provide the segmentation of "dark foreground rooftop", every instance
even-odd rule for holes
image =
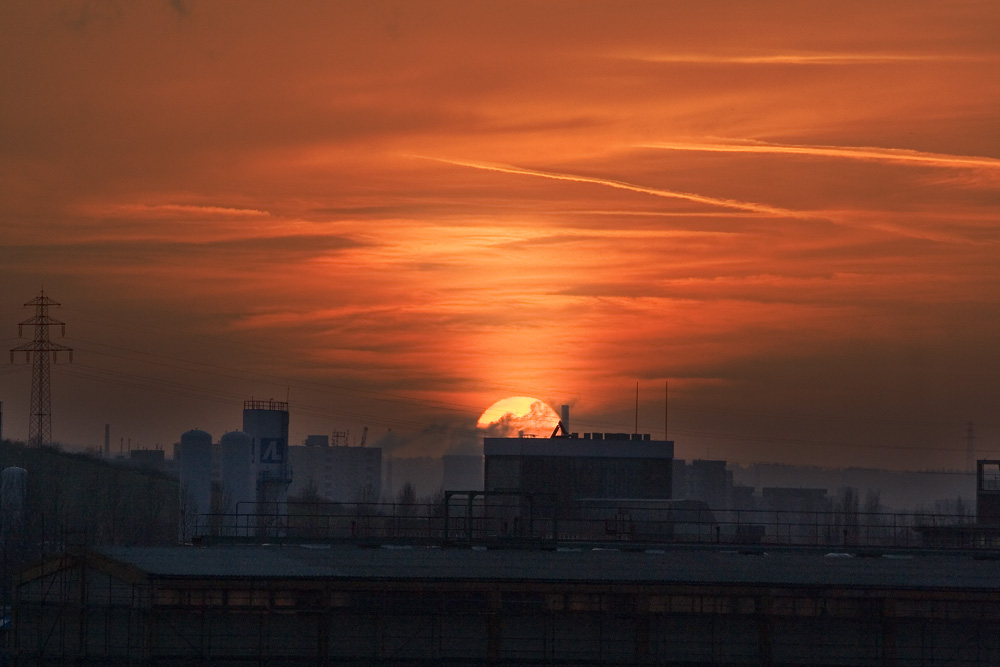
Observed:
[[[992,591],[1000,590],[1000,556],[915,551],[901,554],[851,553],[810,550],[761,551],[720,548],[627,550],[592,548],[543,550],[443,548],[412,546],[384,546],[367,548],[351,545],[263,546],[165,547],[119,547],[99,549],[95,555],[123,566],[138,577],[155,579],[242,578],[409,581],[572,582],[642,584],[759,585],[885,589]]]
[[[680,667],[838,667],[851,666],[993,667],[1000,662],[1000,560],[994,552],[842,552],[801,548],[770,551],[701,546],[647,549],[606,544],[568,549],[469,548],[386,545],[230,545],[159,548],[107,548],[67,553],[25,570],[16,582],[9,644],[13,665],[120,664],[180,667],[225,665],[232,667],[340,665],[398,667],[469,664],[514,667],[546,665],[660,665]]]

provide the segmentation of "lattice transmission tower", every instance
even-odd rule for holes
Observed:
[[[25,362],[32,361],[33,365],[30,416],[28,442],[29,446],[41,446],[51,443],[51,423],[50,358],[55,363],[59,352],[68,352],[71,362],[73,349],[50,341],[49,326],[61,326],[61,335],[65,336],[65,323],[50,317],[48,312],[50,306],[60,306],[59,303],[46,296],[43,289],[35,299],[24,304],[25,307],[35,306],[35,313],[33,317],[19,323],[19,336],[23,336],[23,327],[28,326],[35,326],[33,341],[10,349],[11,363],[14,362],[15,352],[25,352]]]

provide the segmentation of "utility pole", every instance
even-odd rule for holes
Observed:
[[[25,362],[31,360],[33,364],[31,400],[28,442],[29,446],[42,446],[51,443],[51,403],[49,357],[55,362],[59,352],[68,352],[71,362],[73,349],[50,341],[49,326],[60,326],[62,335],[65,336],[65,324],[49,316],[48,311],[50,306],[61,306],[46,295],[43,289],[35,299],[24,304],[25,307],[35,306],[35,316],[19,323],[19,336],[23,335],[23,326],[35,326],[33,341],[10,349],[11,363],[14,363],[14,352],[25,352]]]

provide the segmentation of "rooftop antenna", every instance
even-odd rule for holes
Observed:
[[[65,323],[50,317],[48,313],[49,307],[62,305],[46,296],[43,288],[36,298],[24,304],[25,307],[35,306],[35,316],[19,323],[19,336],[23,335],[23,327],[28,326],[35,326],[33,341],[10,349],[11,363],[14,363],[14,352],[25,352],[25,361],[32,361],[33,365],[28,444],[36,447],[51,444],[51,403],[49,353],[53,362],[57,361],[58,353],[62,351],[68,352],[72,363],[72,348],[50,341],[49,326],[60,326],[62,335],[65,336]]]
[[[966,452],[966,471],[971,472],[975,470],[975,462],[974,445],[976,437],[975,430],[975,423],[971,421],[967,423],[966,443],[967,447]]]
[[[638,421],[639,399],[639,383],[637,380],[636,385],[635,412],[635,425],[633,433],[638,434]]]

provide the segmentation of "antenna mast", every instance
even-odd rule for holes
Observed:
[[[635,420],[634,433],[638,434],[638,421],[639,399],[639,382],[637,382],[636,385],[635,415]]]
[[[669,440],[668,420],[669,418],[669,381],[665,381],[665,401],[664,424],[664,440]]]
[[[73,348],[50,341],[49,326],[61,326],[61,335],[65,336],[65,323],[50,317],[48,311],[50,306],[60,307],[59,303],[46,296],[43,288],[36,298],[24,304],[25,307],[35,306],[35,316],[19,323],[19,336],[23,336],[23,326],[35,326],[33,341],[10,349],[11,363],[14,363],[14,352],[25,352],[25,362],[33,361],[31,401],[28,442],[29,446],[39,446],[48,445],[51,441],[51,405],[49,353],[53,362],[57,361],[57,356],[60,351],[68,352],[71,363]]]
[[[970,472],[975,470],[975,462],[974,445],[976,437],[974,422],[970,421],[967,425],[966,440],[967,449],[966,450],[966,470]]]

